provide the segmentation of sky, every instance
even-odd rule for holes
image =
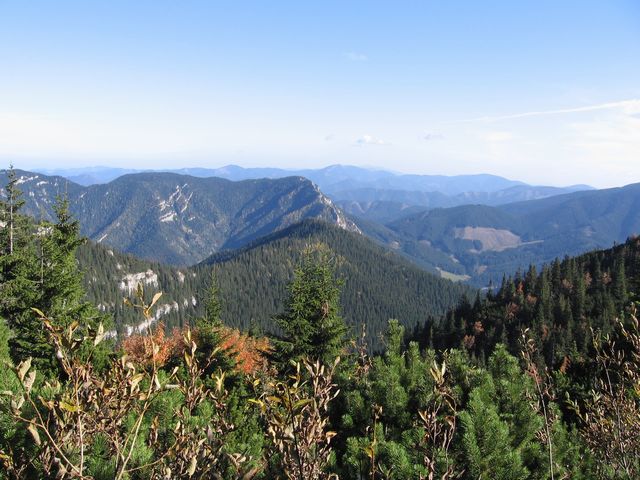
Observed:
[[[216,1],[176,0],[42,1],[0,0],[0,162],[22,168],[63,168],[100,165],[134,168],[217,167],[229,164],[291,168],[312,168],[341,163],[412,173],[448,175],[490,173],[534,184],[559,185],[587,184],[602,188],[640,182],[640,5],[639,1],[428,1]]]

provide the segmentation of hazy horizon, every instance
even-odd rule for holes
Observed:
[[[421,173],[401,171],[383,167],[366,165],[334,164],[323,165],[316,167],[281,167],[272,165],[258,166],[244,166],[230,163],[226,164],[204,166],[200,165],[196,166],[190,165],[170,165],[164,168],[160,167],[146,167],[140,168],[133,166],[112,166],[100,164],[81,166],[60,167],[48,165],[36,165],[29,168],[24,168],[19,165],[12,165],[15,169],[38,172],[47,175],[58,175],[62,170],[66,173],[72,172],[77,175],[90,173],[93,170],[97,171],[111,169],[131,170],[135,173],[151,172],[155,171],[160,172],[174,170],[207,169],[214,170],[229,167],[238,167],[248,169],[267,169],[271,168],[281,170],[295,172],[302,170],[320,170],[336,166],[345,167],[354,167],[361,168],[373,171],[383,171],[398,175],[422,175],[443,176],[447,177],[460,176],[492,175],[514,181],[518,181],[533,186],[542,186],[565,187],[583,186],[597,188],[609,188],[622,187],[629,184],[614,185],[606,187],[597,187],[587,184],[529,184],[517,178],[512,178],[501,175],[493,174],[485,172],[470,172],[457,175],[451,175],[435,173]],[[9,168],[4,166],[0,171]]]

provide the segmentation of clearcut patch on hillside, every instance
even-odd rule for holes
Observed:
[[[464,274],[457,274],[450,272],[444,270],[439,267],[436,267],[436,269],[439,273],[441,278],[442,278],[453,281],[454,282],[464,282],[472,278],[468,275]]]
[[[475,227],[467,226],[463,228],[454,228],[454,234],[455,238],[474,241],[478,241],[482,244],[482,249],[470,249],[469,251],[473,253],[479,253],[489,251],[501,252],[507,249],[514,248],[527,244],[538,243],[542,241],[523,242],[519,236],[508,230],[485,227]]]

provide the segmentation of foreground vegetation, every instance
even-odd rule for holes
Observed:
[[[330,249],[320,246],[306,253],[296,269],[281,312],[274,318],[281,335],[267,339],[247,335],[222,324],[218,285],[214,277],[203,300],[207,309],[189,325],[169,332],[158,326],[144,334],[115,339],[107,335],[110,320],[85,300],[74,252],[81,242],[77,223],[67,215],[64,201],[59,203],[57,222],[37,225],[17,213],[21,196],[11,181],[2,208],[0,277],[0,395],[0,478],[165,479],[177,478],[398,479],[491,479],[636,478],[640,475],[639,404],[640,380],[640,337],[633,293],[639,279],[640,242],[635,238],[614,249],[563,262],[504,281],[500,289],[472,302],[464,300],[444,318],[430,318],[423,327],[407,333],[399,321],[390,320],[383,336],[384,353],[372,357],[366,347],[366,328],[358,339],[351,339],[340,313],[340,290]],[[162,294],[138,289],[127,305],[143,319],[150,319]]]

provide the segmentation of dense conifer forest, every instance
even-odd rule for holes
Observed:
[[[194,270],[199,278],[208,278],[212,266],[220,286],[220,294],[223,301],[222,319],[226,324],[244,329],[255,328],[266,333],[274,332],[271,318],[282,310],[288,282],[292,281],[295,268],[302,260],[305,250],[312,248],[327,248],[331,251],[327,260],[331,263],[341,284],[341,308],[351,336],[355,336],[365,328],[369,345],[379,351],[382,347],[379,334],[385,330],[389,318],[398,318],[408,330],[443,314],[464,296],[472,296],[475,291],[463,285],[447,281],[420,269],[394,254],[376,245],[361,235],[345,231],[322,222],[308,220],[269,236],[241,250],[214,255]]]
[[[322,245],[330,249],[330,256],[342,285],[341,305],[346,323],[354,336],[365,325],[369,347],[379,350],[382,346],[378,333],[384,331],[389,318],[398,318],[410,330],[432,318],[436,318],[457,304],[462,295],[473,296],[475,291],[462,284],[452,283],[420,269],[362,236],[319,221],[307,220],[257,241],[242,249],[220,253],[193,267],[179,268],[141,260],[98,244],[86,243],[78,249],[79,266],[85,273],[85,284],[89,300],[113,316],[117,330],[125,332],[126,326],[140,323],[136,313],[122,304],[122,298],[134,292],[138,280],[146,283],[147,289],[163,290],[163,297],[156,310],[161,312],[160,320],[169,328],[185,326],[191,319],[203,314],[205,296],[213,274],[216,278],[222,301],[220,317],[227,326],[256,332],[273,333],[278,331],[273,318],[283,307],[286,296],[286,286],[293,278],[294,271],[306,248]]]
[[[504,278],[499,288],[491,289],[485,297],[477,296],[473,302],[464,301],[456,308],[450,311],[437,327],[426,325],[428,330],[420,333],[418,339],[439,349],[465,347],[473,357],[483,358],[488,356],[499,342],[508,345],[513,352],[518,350],[517,339],[523,329],[528,328],[532,337],[540,347],[541,358],[549,367],[556,367],[563,363],[578,365],[588,360],[593,341],[593,332],[609,335],[614,327],[611,319],[623,316],[625,309],[638,290],[640,275],[640,238],[631,238],[626,242],[606,251],[596,251],[577,257],[568,257],[544,266],[539,273],[533,265],[525,272],[518,272],[513,276]]]
[[[640,476],[640,336],[635,296],[640,278],[640,240],[635,237],[614,248],[560,261],[507,278],[486,295],[468,296],[462,286],[453,287],[440,298],[441,290],[407,264],[389,262],[356,241],[330,242],[335,232],[312,223],[233,253],[209,259],[217,275],[188,287],[201,293],[201,310],[175,323],[174,331],[152,320],[164,297],[152,281],[131,287],[126,308],[153,328],[127,336],[121,327],[114,336],[112,311],[89,302],[85,288],[109,272],[109,250],[99,249],[84,285],[76,254],[84,241],[64,199],[58,200],[55,221],[37,223],[19,213],[22,201],[15,177],[10,177],[0,208],[0,361],[0,478],[153,479],[193,478],[262,479],[631,479]],[[421,317],[388,319],[385,326],[368,327],[372,311],[350,307],[350,327],[344,313],[365,290],[348,291],[353,278],[377,280],[384,270],[386,283],[371,284],[366,295],[388,298],[380,306],[406,302],[407,312],[423,304]],[[293,268],[280,303],[272,305],[275,331],[251,323],[251,312],[238,306],[257,298],[250,289],[271,288],[269,276]],[[415,299],[394,298],[402,281],[413,285]],[[372,353],[367,338],[381,331],[378,352]],[[206,275],[184,273],[184,284]],[[211,266],[200,265],[193,272],[211,272]],[[459,293],[458,305],[444,312]],[[251,275],[262,277],[259,283],[250,283]],[[130,257],[130,267],[143,267]],[[247,291],[229,292],[244,284]]]

